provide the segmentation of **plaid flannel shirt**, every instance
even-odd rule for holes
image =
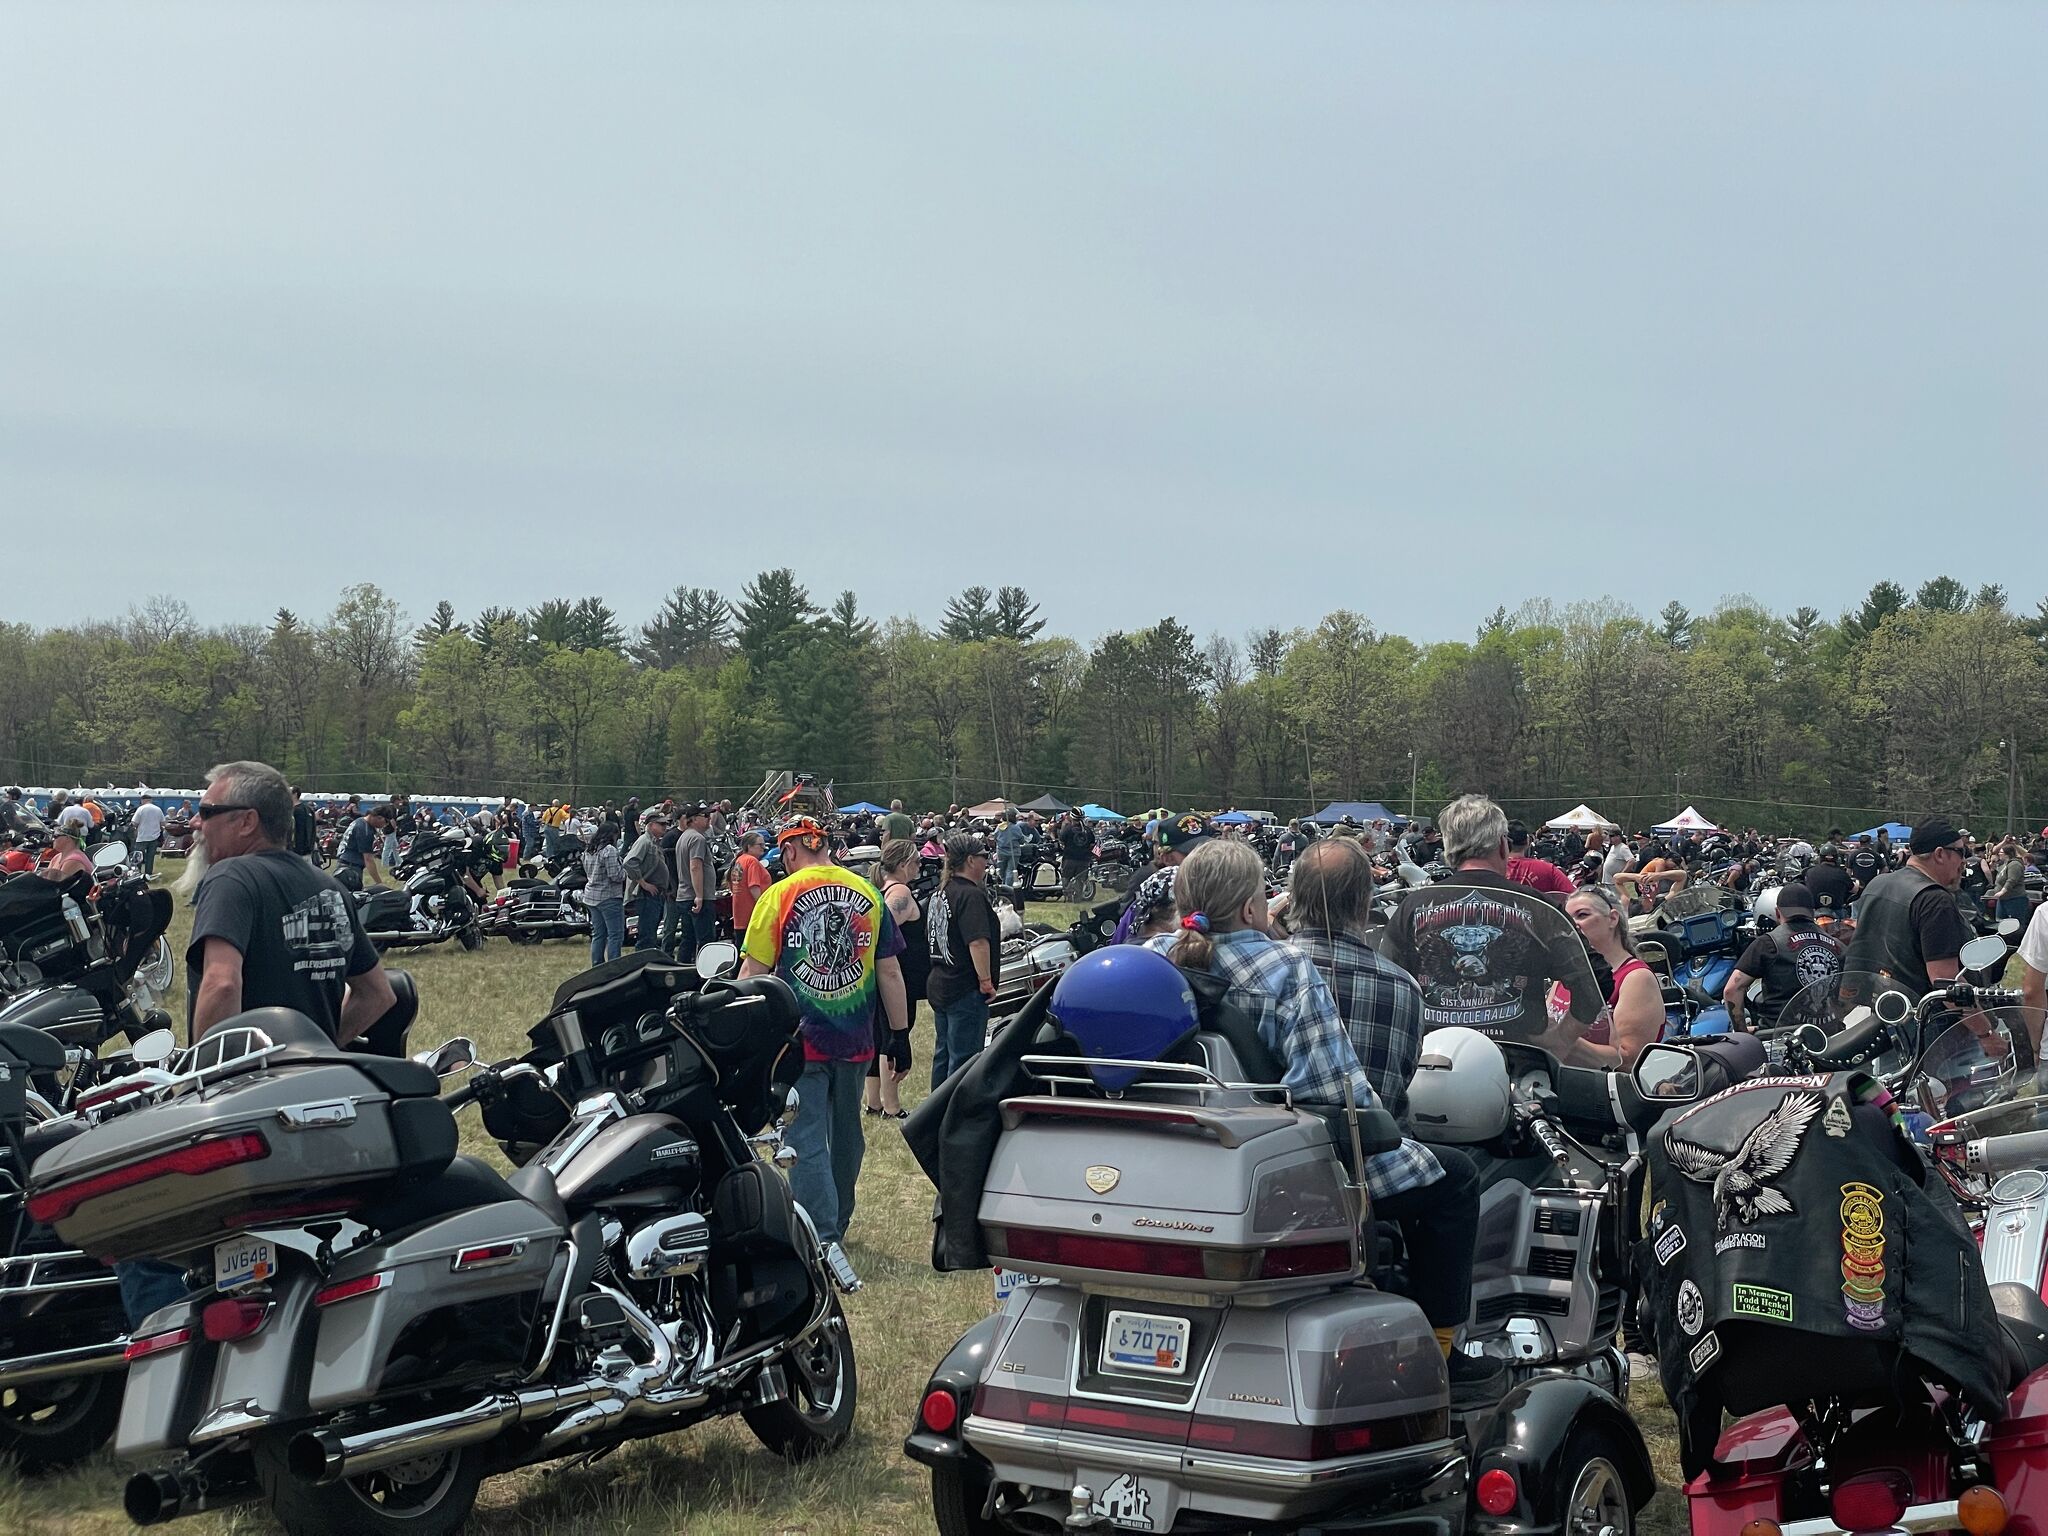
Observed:
[[[1293,934],[1293,943],[1305,953],[1332,989],[1337,1007],[1359,1059],[1385,1107],[1406,1126],[1408,1115],[1408,1087],[1418,1066],[1424,1031],[1422,994],[1418,985],[1408,973],[1353,936],[1306,928]]]
[[[1343,1105],[1348,1078],[1353,1100],[1361,1109],[1378,1103],[1369,1078],[1361,1067],[1329,988],[1304,952],[1252,929],[1213,934],[1213,972],[1228,983],[1230,1000],[1250,1012],[1263,1040],[1285,1064],[1284,1083],[1296,1100],[1310,1104]],[[1442,1177],[1442,1169],[1426,1148],[1409,1139],[1396,1150],[1367,1159],[1366,1182],[1372,1197],[1383,1198],[1433,1183]],[[1148,940],[1148,947],[1165,953],[1177,939],[1174,934]]]

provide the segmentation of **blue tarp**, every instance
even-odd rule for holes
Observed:
[[[1405,825],[1407,818],[1392,811],[1379,802],[1331,802],[1310,819],[1320,824],[1336,824],[1347,816],[1362,825],[1376,819],[1385,820],[1391,823]]]
[[[849,805],[838,807],[839,814],[886,814],[886,807],[865,801],[860,801]]]
[[[1874,839],[1881,831],[1886,833],[1894,842],[1910,840],[1912,828],[1900,822],[1889,822],[1879,826],[1875,826],[1852,836],[1867,836]]]
[[[1082,805],[1080,809],[1084,818],[1093,821],[1126,821],[1124,816],[1098,804],[1090,802]]]

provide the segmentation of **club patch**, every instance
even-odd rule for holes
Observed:
[[[1683,1228],[1674,1225],[1669,1227],[1657,1238],[1654,1250],[1657,1263],[1662,1268],[1687,1247]]]
[[[1720,1344],[1716,1333],[1709,1330],[1689,1352],[1688,1361],[1692,1372],[1696,1377],[1719,1356]]]
[[[1689,1179],[1712,1187],[1715,1206],[1717,1234],[1725,1234],[1737,1222],[1746,1227],[1764,1216],[1797,1214],[1792,1201],[1770,1181],[1780,1178],[1793,1162],[1808,1127],[1824,1106],[1823,1095],[1813,1092],[1791,1092],[1758,1121],[1735,1149],[1714,1148],[1667,1131],[1663,1144],[1672,1166]]]
[[[1682,1331],[1689,1337],[1697,1336],[1704,1324],[1705,1312],[1703,1296],[1694,1282],[1688,1278],[1682,1282],[1677,1295],[1675,1311],[1677,1321]]]
[[[1730,1308],[1732,1312],[1788,1324],[1794,1321],[1794,1300],[1790,1293],[1753,1284],[1737,1283],[1732,1287]]]

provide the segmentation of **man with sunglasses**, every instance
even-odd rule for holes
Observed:
[[[1905,865],[1876,877],[1862,893],[1858,908],[1857,931],[1842,968],[1849,972],[1883,973],[1916,995],[1923,995],[1959,975],[1959,953],[1969,934],[1955,895],[1971,852],[1967,838],[1946,818],[1931,815],[1914,826]]]

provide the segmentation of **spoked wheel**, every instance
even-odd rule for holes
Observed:
[[[837,1449],[849,1435],[855,1412],[858,1382],[853,1351],[841,1308],[835,1297],[828,1318],[810,1338],[784,1358],[788,1395],[782,1400],[743,1410],[743,1419],[764,1445],[793,1461],[804,1460]]]
[[[1616,1450],[1601,1434],[1580,1432],[1573,1437],[1561,1465],[1558,1486],[1565,1491],[1563,1505],[1559,1512],[1559,1528],[1564,1536],[1633,1536],[1633,1510]]]
[[[119,1419],[125,1372],[91,1373],[63,1380],[0,1390],[0,1455],[14,1459],[22,1475],[36,1475],[73,1464],[92,1454],[110,1438]]]
[[[479,1446],[429,1453],[397,1465],[328,1485],[312,1485],[294,1476],[286,1466],[284,1442],[270,1439],[258,1442],[255,1459],[258,1478],[274,1514],[292,1536],[446,1536],[464,1526],[474,1506],[483,1471]]]

